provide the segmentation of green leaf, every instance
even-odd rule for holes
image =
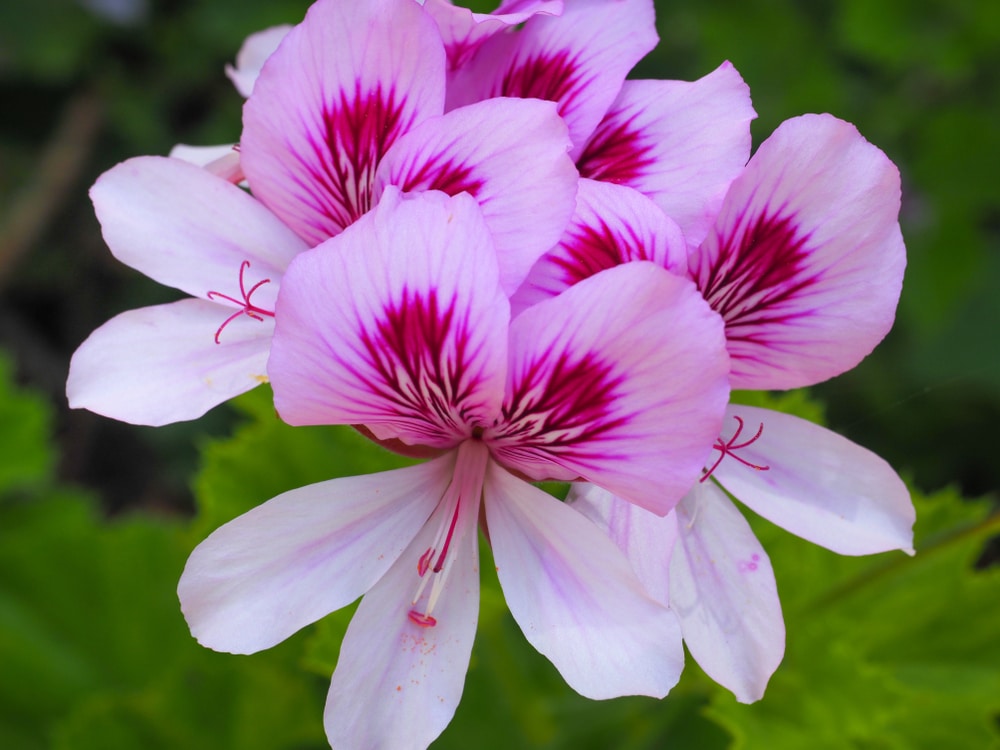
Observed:
[[[41,397],[16,387],[13,383],[13,368],[9,359],[0,353],[0,424],[3,428],[0,432],[0,496],[15,489],[36,485],[47,479],[54,464],[54,453],[49,443],[51,408]]]

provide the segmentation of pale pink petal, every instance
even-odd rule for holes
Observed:
[[[575,483],[567,497],[567,504],[584,515],[597,525],[627,557],[647,593],[655,600],[666,606],[669,602],[669,568],[677,533],[675,512],[661,517],[616,497],[608,491],[589,483]]]
[[[379,161],[396,139],[423,118],[442,114],[445,82],[445,52],[434,21],[412,0],[367,0],[363,2],[319,1],[310,8],[303,23],[293,29],[266,63],[245,106],[241,153],[244,170],[254,194],[312,245],[338,233],[370,209],[374,201],[372,184]]]
[[[509,304],[500,287],[495,253],[476,201],[465,193],[451,198],[437,191],[404,197],[391,186],[376,209],[336,238],[299,256],[286,274],[278,304],[277,325],[269,367],[277,408],[283,419],[292,424],[364,423],[379,439],[398,438],[409,444],[449,447],[468,435],[470,423],[491,424],[499,412],[506,374]]]
[[[89,192],[106,242],[116,258],[161,283],[180,289],[192,295],[208,299],[210,291],[239,298],[239,280],[243,261],[248,261],[247,287],[267,278],[271,282],[259,287],[252,302],[271,311],[283,271],[293,257],[307,246],[265,207],[241,189],[199,167],[174,158],[138,157],[117,165],[99,178]]]
[[[690,261],[692,276],[713,308],[725,318],[728,345],[733,362],[732,387],[739,389],[786,389],[817,383],[853,367],[875,347],[892,325],[905,265],[905,250],[899,226],[900,173],[884,154],[864,139],[853,126],[828,115],[807,115],[784,122],[759,148],[740,177],[732,185],[714,229]]]
[[[252,94],[256,80],[265,62],[276,49],[291,29],[291,25],[283,24],[254,33],[247,37],[236,56],[236,66],[226,65],[224,71],[242,97],[248,97]]]
[[[518,99],[494,99],[457,109],[443,116],[425,121],[400,138],[384,158],[376,179],[376,191],[380,193],[384,184],[396,185],[406,192],[435,189],[454,195],[465,190],[478,200],[495,242],[503,289],[511,295],[524,279],[533,263],[557,242],[574,209],[578,175],[567,153],[569,144],[565,125],[550,102]]]
[[[506,96],[543,99],[559,103],[559,111],[567,123],[574,148],[570,155],[576,158],[618,94],[628,72],[657,43],[653,3],[649,0],[573,0],[559,17],[538,15],[528,20],[518,33],[496,35],[482,44],[469,63],[456,72],[448,88],[448,109],[491,97]]]
[[[722,491],[710,483],[697,485],[676,508],[678,540],[670,566],[670,605],[680,620],[685,642],[692,655],[710,677],[733,692],[741,703],[757,701],[763,694],[768,681],[783,657],[785,629],[773,571],[768,557],[744,518]]]
[[[712,474],[731,494],[759,514],[798,536],[845,555],[859,555],[899,549],[912,554],[912,528],[915,512],[906,486],[888,464],[875,454],[831,431],[800,418],[768,410],[731,404],[727,412],[726,439],[738,445],[755,435],[759,425],[764,425],[759,438],[722,459]],[[732,434],[738,425],[735,416],[744,421],[742,436],[733,441]],[[765,470],[752,468],[746,464],[769,467]]]
[[[528,306],[558,294],[573,284],[602,270],[635,260],[649,260],[679,275],[685,275],[687,270],[687,252],[684,238],[676,224],[661,211],[649,198],[630,188],[582,178],[579,182],[576,211],[559,242],[535,264],[526,280],[510,302],[515,315]]]
[[[534,479],[550,478],[568,480],[581,477],[661,515],[666,514],[698,478],[717,435],[728,398],[728,366],[721,319],[710,310],[691,283],[646,260],[613,267],[575,284],[560,295],[526,309],[510,324],[511,360],[502,422],[486,433],[499,460]]]
[[[626,81],[617,99],[592,136],[578,161],[581,176],[630,186],[651,197],[681,228],[689,244],[696,248],[708,233],[717,215],[730,182],[740,174],[750,156],[751,141],[750,122],[755,116],[748,87],[733,66],[727,62],[712,73],[694,82],[659,80]]]
[[[452,520],[445,506],[440,507],[389,571],[363,599],[345,635],[328,696],[325,715],[326,732],[333,748],[383,748],[423,750],[442,732],[451,719],[461,697],[478,619],[479,593],[478,534],[479,492],[471,502],[459,507],[446,582],[433,609],[433,624],[425,619],[422,626],[409,617],[421,579],[418,571],[426,551],[434,544],[437,531]]]
[[[508,606],[528,641],[555,665],[569,685],[587,698],[603,699],[626,695],[663,696],[676,684],[683,666],[680,630],[674,614],[648,597],[624,556],[594,524],[559,501],[491,463],[484,495],[488,528],[498,574]]]
[[[454,468],[454,456],[450,454],[421,465],[367,476],[334,479],[287,492],[261,505],[216,530],[191,553],[178,586],[182,610],[193,635],[202,644],[219,651],[248,654],[275,645],[303,627],[348,604],[372,587],[411,543],[447,488]]]
[[[266,381],[266,363],[273,324],[271,320],[232,321],[216,345],[212,334],[232,311],[221,305],[199,299],[186,299],[174,303],[124,312],[94,331],[72,356],[67,384],[67,394],[71,408],[82,408],[129,423],[155,426],[198,418],[211,408]]]
[[[492,14],[474,13],[467,8],[456,6],[449,0],[418,0],[435,20],[441,33],[448,55],[449,68],[454,69],[460,68],[487,38],[526,21],[535,14],[558,15],[563,11],[563,0],[506,0]]]

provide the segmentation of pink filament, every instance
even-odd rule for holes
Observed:
[[[721,463],[728,454],[745,466],[760,471],[769,470],[770,466],[762,466],[754,464],[736,455],[734,451],[745,448],[757,441],[761,437],[764,427],[762,422],[755,435],[742,443],[736,444],[735,442],[741,434],[745,423],[741,417],[733,415],[738,424],[736,432],[728,441],[723,441],[720,435],[713,448],[721,453],[713,465],[701,477],[700,482],[706,481]]]
[[[228,317],[217,329],[214,339],[216,344],[221,344],[220,335],[229,323],[244,314],[253,319],[263,322],[264,316],[274,318],[274,312],[252,305],[251,296],[263,285],[270,283],[270,279],[261,280],[247,290],[245,286],[245,272],[250,266],[249,260],[244,260],[241,264],[239,274],[239,284],[242,301],[230,296],[216,291],[209,291],[206,296],[210,300],[223,299],[243,307]]]

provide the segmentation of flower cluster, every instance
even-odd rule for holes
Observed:
[[[477,14],[443,0],[318,0],[300,25],[267,30],[248,39],[229,75],[246,100],[239,145],[128,160],[100,177],[90,193],[108,245],[117,258],[192,298],[122,314],[95,331],[74,355],[67,388],[71,405],[134,423],[157,425],[191,418],[263,382],[271,382],[277,412],[288,424],[349,424],[387,448],[429,459],[410,468],[325,482],[282,494],[221,527],[193,551],[179,584],[180,605],[196,639],[220,652],[255,653],[363,595],[343,644],[327,701],[326,729],[334,747],[427,747],[448,724],[460,698],[477,622],[479,530],[490,545],[508,606],[527,639],[584,696],[666,695],[681,675],[684,642],[706,671],[743,701],[758,700],[783,654],[784,629],[770,562],[728,494],[793,533],[847,555],[910,548],[913,509],[903,483],[880,458],[837,435],[795,417],[730,403],[730,389],[790,389],[817,383],[852,368],[876,346],[892,324],[905,264],[896,167],[851,126],[827,114],[788,120],[750,156],[753,110],[746,84],[728,62],[698,81],[625,80],[631,69],[656,44],[652,0],[505,0],[493,14]],[[565,503],[531,484],[545,479],[572,483]]]

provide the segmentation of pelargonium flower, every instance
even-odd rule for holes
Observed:
[[[156,279],[204,300],[143,309],[119,316],[91,336],[74,356],[67,388],[71,404],[128,422],[157,425],[201,416],[206,410],[263,382],[276,294],[284,268],[296,253],[336,232],[360,215],[374,204],[388,185],[410,192],[435,188],[475,194],[497,243],[502,284],[512,294],[539,256],[555,242],[573,211],[578,177],[569,155],[567,129],[551,102],[499,99],[433,118],[430,114],[443,103],[443,46],[433,23],[413,0],[379,0],[346,7],[332,0],[315,5],[303,25],[290,32],[255,86],[264,91],[248,103],[246,143],[237,161],[229,150],[197,171],[175,160],[136,159],[112,170],[91,191],[106,240],[117,258]],[[286,118],[300,125],[317,115],[326,135],[293,131]],[[262,192],[291,222],[298,239],[258,200]],[[222,181],[238,182],[246,172],[254,198]],[[494,117],[502,118],[511,130],[484,127]],[[367,46],[356,43],[358,27],[368,29]],[[317,90],[301,82],[311,70]],[[286,139],[307,152],[285,148]],[[339,91],[335,100],[326,100],[326,91]],[[401,17],[385,17],[394,6]],[[404,47],[414,55],[395,56]],[[269,158],[280,166],[268,172]],[[436,94],[433,71],[440,71]]]
[[[559,16],[539,14],[528,19],[521,28],[495,35],[483,43],[449,81],[447,104],[448,109],[495,97],[530,97],[555,101],[568,126],[573,144],[572,154],[582,177],[629,186],[648,196],[680,226],[689,245],[697,248],[708,232],[730,182],[741,172],[751,153],[750,121],[755,117],[747,85],[729,62],[697,81],[625,80],[632,67],[657,44],[653,0],[571,0]]]
[[[453,195],[465,191],[477,198],[505,263],[501,270],[504,288],[512,294],[537,258],[557,241],[573,210],[578,175],[568,155],[567,131],[553,103],[519,99],[491,99],[444,114],[446,78],[446,51],[433,18],[413,0],[368,0],[362,3],[319,0],[266,61],[245,106],[240,161],[253,193],[312,245],[334,236],[374,206],[387,184],[408,191],[438,189]]]
[[[327,702],[326,728],[333,747],[426,747],[450,720],[461,694],[478,613],[477,525],[483,522],[510,610],[531,644],[548,657],[577,691],[596,699],[628,694],[664,695],[680,676],[682,653],[675,617],[645,593],[625,557],[595,525],[526,480],[583,478],[655,513],[666,513],[696,479],[717,433],[728,393],[722,324],[690,282],[646,261],[610,269],[511,319],[491,236],[473,198],[432,192],[407,198],[390,188],[376,209],[336,237],[294,259],[286,274],[277,305],[276,328],[269,368],[277,411],[290,424],[354,424],[381,441],[437,455],[425,464],[379,474],[330,481],[282,494],[218,529],[192,553],[178,587],[183,610],[195,638],[214,649],[245,654],[272,646],[299,629],[365,594],[345,637]]]
[[[898,222],[900,191],[898,171],[883,153],[863,139],[853,126],[825,114],[787,120],[765,141],[730,188],[710,234],[688,257],[689,274],[714,310],[724,319],[732,367],[730,382],[735,389],[786,389],[811,385],[850,369],[869,353],[891,327],[905,267],[905,252]],[[678,506],[675,519],[659,519],[626,505],[601,489],[574,490],[575,505],[604,526],[628,553],[651,593],[677,611],[690,651],[709,674],[746,702],[758,699],[783,653],[783,623],[768,557],[720,486],[763,516],[799,536],[845,555],[911,548],[914,510],[903,482],[880,457],[825,429],[789,415],[733,404],[728,407],[726,426],[700,484]],[[594,237],[623,237],[623,231],[608,232],[608,210],[599,203],[587,213],[581,211],[561,244],[539,262],[515,300],[533,301],[554,294],[601,268],[652,254],[641,247],[622,251],[622,240],[599,242]],[[629,239],[634,244],[652,230],[637,227],[633,217]],[[646,536],[661,540],[657,545],[642,542]]]

